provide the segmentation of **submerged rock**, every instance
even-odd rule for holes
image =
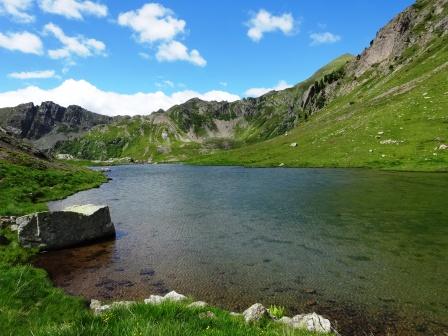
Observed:
[[[267,310],[262,304],[258,303],[256,303],[243,312],[243,314],[244,318],[247,323],[258,321],[264,317],[268,316],[268,314]]]
[[[102,205],[89,205],[77,205],[66,208],[62,211],[46,212],[40,212],[17,218],[16,223],[18,226],[18,238],[22,246],[29,247],[37,247],[44,250],[60,249],[77,245],[109,237],[115,236],[115,229],[111,220],[108,206]]]

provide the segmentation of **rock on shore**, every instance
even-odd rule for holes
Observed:
[[[113,236],[115,235],[115,229],[111,220],[108,206],[87,204],[68,207],[61,211],[47,212],[40,212],[17,218],[18,232],[19,241],[23,247],[37,247],[43,250],[49,250],[65,248]]]

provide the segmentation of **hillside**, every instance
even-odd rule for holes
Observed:
[[[21,141],[20,141],[0,127],[0,216],[11,215],[20,215],[47,209],[47,201],[65,197],[75,192],[97,186],[107,180],[103,174],[86,169],[72,166],[51,160],[44,153]]]
[[[286,135],[268,141],[238,149],[197,158],[190,162],[203,164],[238,164],[256,166],[328,167],[369,167],[417,170],[447,170],[448,164],[448,76],[448,10],[447,1],[419,1],[399,15],[379,32],[368,48],[345,66],[345,76],[336,82],[337,91],[325,85],[315,85],[315,92],[331,93],[334,97],[324,108]],[[297,147],[291,147],[295,142]]]

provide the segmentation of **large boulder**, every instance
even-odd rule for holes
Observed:
[[[111,220],[108,206],[102,205],[89,205],[79,205],[68,207],[61,211],[47,212],[40,212],[17,218],[16,223],[18,226],[18,235],[21,245],[27,247],[37,247],[43,250],[59,249],[78,245],[97,240],[115,236],[115,229]]]

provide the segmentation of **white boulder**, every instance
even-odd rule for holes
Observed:
[[[247,323],[258,321],[264,317],[269,315],[268,314],[267,309],[261,304],[260,303],[256,303],[243,312],[243,315],[246,322]]]

